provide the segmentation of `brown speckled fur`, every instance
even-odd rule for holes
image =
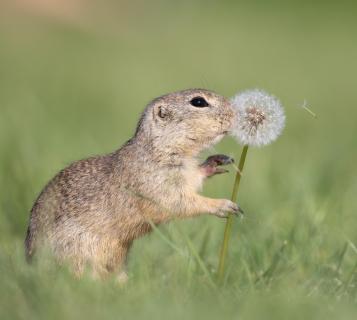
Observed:
[[[115,271],[120,279],[125,278],[125,260],[133,240],[151,231],[150,222],[160,224],[174,218],[194,217],[204,213],[225,217],[228,212],[237,211],[237,206],[229,200],[203,197],[197,193],[207,173],[198,163],[197,156],[204,149],[219,141],[228,131],[234,114],[228,100],[210,91],[201,89],[189,89],[160,97],[152,101],[144,110],[134,136],[118,150],[108,155],[93,157],[75,162],[58,173],[47,185],[37,199],[32,209],[25,245],[27,258],[31,258],[36,248],[46,244],[60,262],[69,262],[78,276],[82,274],[85,266],[91,266],[95,275],[102,277]],[[203,97],[209,102],[209,107],[199,108],[190,105],[191,99],[198,96]]]

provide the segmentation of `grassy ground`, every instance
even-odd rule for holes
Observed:
[[[173,3],[157,2],[152,8],[126,4],[118,9],[98,12],[98,20],[81,18],[79,23],[37,17],[4,15],[1,20],[0,47],[0,319],[85,319],[196,318],[286,319],[315,318],[355,319],[357,311],[357,222],[356,135],[357,100],[356,89],[357,53],[355,8],[350,5],[302,2],[295,6],[274,1],[269,5],[258,1],[245,5],[226,1],[218,2]],[[149,100],[164,93],[189,87],[206,87],[228,96],[240,90],[255,87],[264,88],[280,97],[286,107],[287,127],[282,137],[274,145],[249,151],[238,201],[247,213],[246,219],[235,221],[225,284],[220,289],[212,286],[225,221],[210,217],[170,223],[136,242],[130,256],[130,281],[126,287],[118,288],[111,279],[101,284],[86,278],[77,282],[64,270],[45,260],[28,267],[24,260],[23,242],[30,206],[41,188],[56,171],[74,160],[90,155],[108,152],[118,147],[131,136],[140,111]],[[232,173],[214,178],[205,185],[204,194],[215,197],[229,197],[234,178]],[[238,157],[241,147],[228,138],[208,153],[221,152]],[[318,115],[316,120],[299,107],[305,99]]]

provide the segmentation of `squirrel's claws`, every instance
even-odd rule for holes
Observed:
[[[244,215],[244,213],[243,209],[241,209],[238,205],[238,211],[236,213],[237,216],[242,215]]]
[[[221,154],[216,154],[218,155],[213,155],[208,157],[203,163],[201,166],[213,166],[215,167],[224,165],[228,165],[234,163],[234,159],[228,156]]]
[[[234,159],[228,156],[221,154],[216,154],[218,155],[213,155],[207,158],[200,166],[206,176],[208,177],[212,176],[216,174],[220,174],[228,172],[228,170],[219,167],[219,166],[228,165],[234,163]]]
[[[237,205],[236,206],[232,212],[232,213],[238,217],[244,215],[244,211]]]
[[[229,172],[228,170],[221,168],[216,168],[214,174],[221,174]]]
[[[237,216],[241,216],[244,215],[244,211],[234,202],[233,202],[230,200],[223,200],[223,202],[221,206],[216,214],[217,216],[222,218],[226,218],[231,214],[233,214]]]

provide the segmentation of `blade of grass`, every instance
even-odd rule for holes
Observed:
[[[183,232],[181,230],[178,226],[177,228],[184,239],[192,255],[196,260],[198,265],[209,281],[209,284],[215,288],[216,286],[212,279],[211,274],[207,268],[204,262],[201,258],[193,244],[189,237]]]
[[[269,266],[257,280],[256,278],[256,283],[260,281],[262,279],[271,279],[282,257],[288,242],[286,241],[284,241],[282,245],[279,249],[275,254],[271,263]]]
[[[181,255],[186,257],[187,256],[184,252],[183,250],[182,250],[178,247],[167,237],[162,233],[159,229],[152,221],[148,219],[147,221],[151,226],[156,234],[167,244],[174,250]]]
[[[344,246],[339,255],[338,264],[337,263],[336,273],[339,274],[340,269],[344,258],[348,248],[348,242],[346,242]]]
[[[204,232],[203,238],[201,242],[201,245],[198,251],[199,255],[202,257],[204,257],[207,251],[207,245],[211,236],[211,230],[207,227],[205,231]]]

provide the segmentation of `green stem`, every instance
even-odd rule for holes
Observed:
[[[227,255],[229,242],[232,228],[233,220],[233,214],[229,214],[226,222],[223,242],[221,250],[218,271],[218,278],[221,282],[223,280],[225,269],[225,263]],[[238,167],[238,170],[236,174],[232,193],[231,200],[236,203],[237,199],[238,191],[241,178],[241,174],[243,170],[244,165],[248,149],[248,145],[245,145],[243,148]]]

